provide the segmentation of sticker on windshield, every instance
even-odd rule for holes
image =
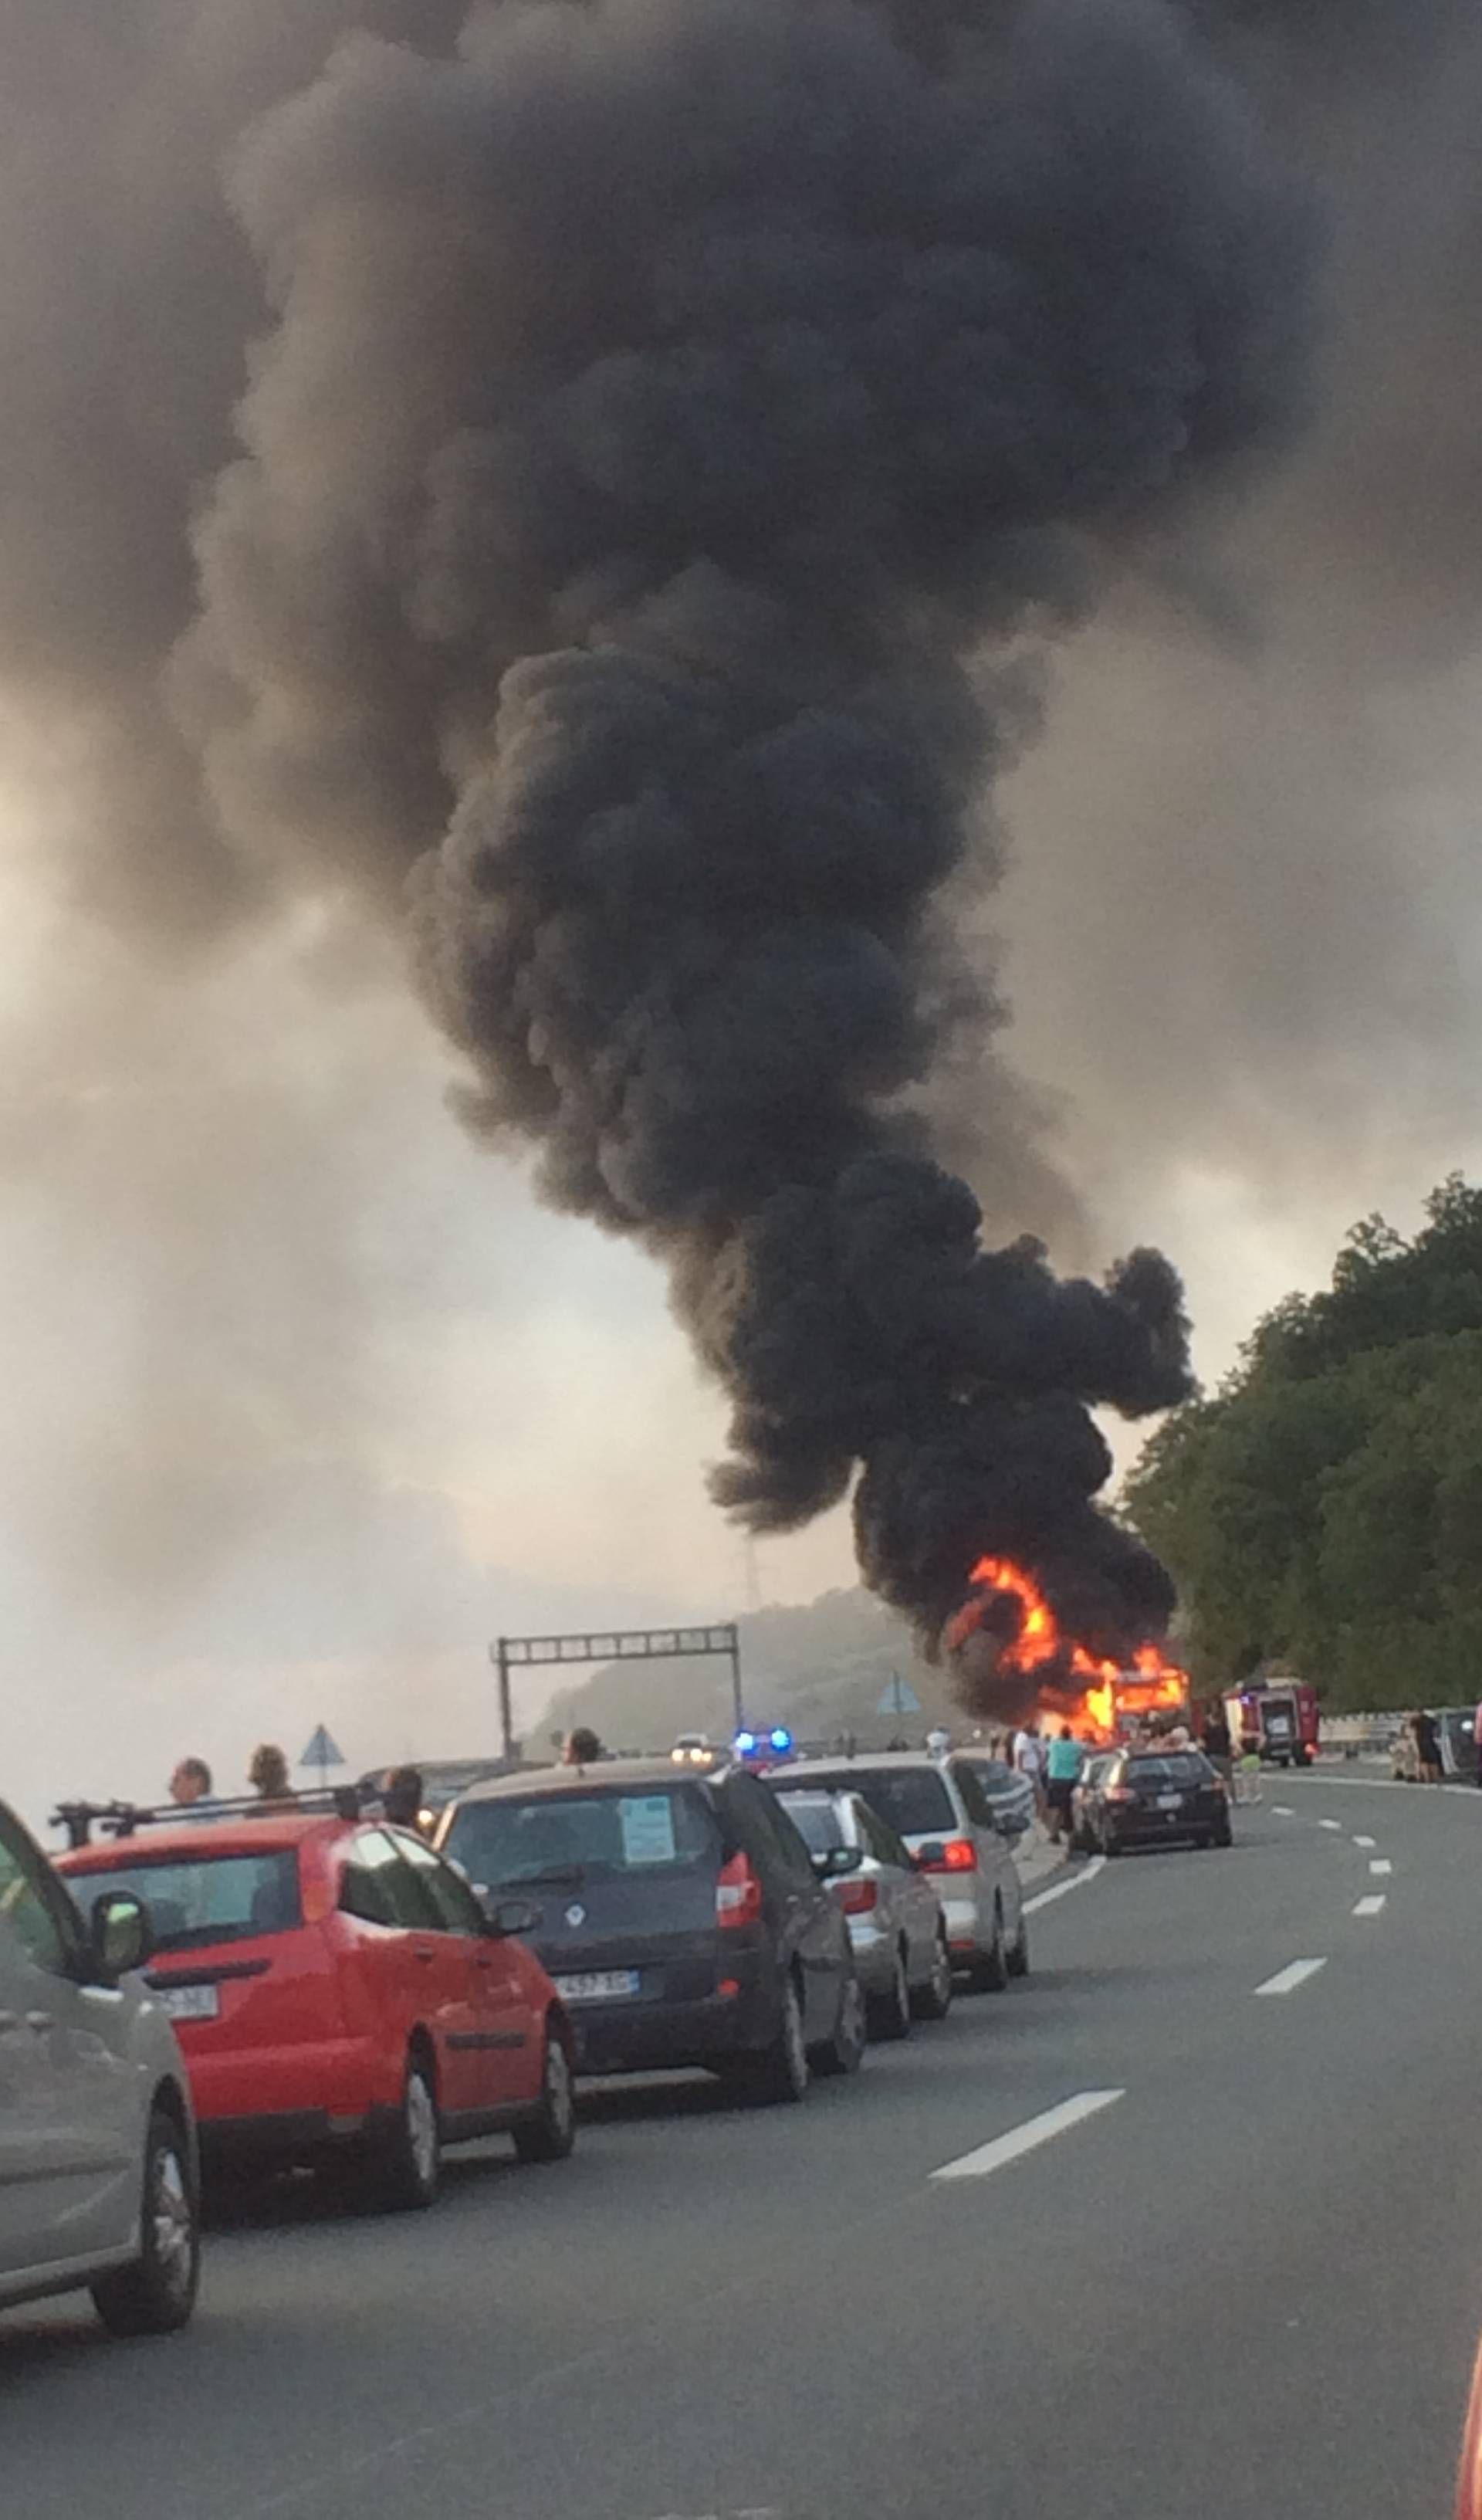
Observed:
[[[619,1800],[618,1806],[624,1862],[628,1867],[671,1863],[676,1859],[673,1801],[668,1794]]]

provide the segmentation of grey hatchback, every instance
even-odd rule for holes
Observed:
[[[776,1789],[809,1848],[817,1856],[841,1848],[859,1852],[858,1868],[831,1880],[829,1886],[846,1917],[873,2037],[891,2041],[908,2037],[914,2019],[945,2019],[953,1995],[953,1965],[941,1903],[896,1832],[857,1794],[786,1789],[785,1770],[779,1777]]]
[[[200,2247],[196,2137],[188,2079],[170,2022],[132,1973],[150,1956],[147,1914],[135,1897],[107,1890],[94,1902],[86,1924],[39,1849],[13,1813],[0,1804],[0,2307],[86,2286],[104,2322],[121,2335],[164,2332],[184,2325],[196,2301]]]

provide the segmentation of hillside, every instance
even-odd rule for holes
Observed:
[[[914,1688],[924,1711],[907,1718],[903,1730],[917,1738],[933,1720],[951,1720],[954,1712],[944,1676],[921,1663],[906,1628],[864,1589],[831,1592],[807,1606],[765,1608],[740,1620],[744,1712],[752,1725],[786,1724],[798,1738],[831,1738],[850,1731],[864,1742],[887,1742],[893,1727],[876,1709],[895,1670]],[[609,1746],[662,1750],[680,1731],[703,1729],[719,1739],[730,1736],[730,1664],[718,1657],[605,1666],[583,1684],[559,1693],[527,1747],[538,1754],[548,1733],[587,1723]]]

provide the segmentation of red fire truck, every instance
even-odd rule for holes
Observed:
[[[1256,1750],[1262,1762],[1286,1768],[1310,1765],[1317,1753],[1321,1718],[1316,1688],[1297,1679],[1282,1677],[1225,1693],[1223,1703],[1235,1757]]]

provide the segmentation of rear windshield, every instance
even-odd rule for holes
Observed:
[[[705,1796],[692,1788],[658,1786],[626,1792],[610,1789],[466,1802],[456,1813],[443,1848],[473,1880],[486,1886],[584,1879],[590,1875],[648,1874],[719,1863],[721,1850],[719,1827]]]
[[[906,1836],[954,1831],[958,1824],[955,1810],[945,1782],[935,1769],[926,1766],[882,1770],[859,1770],[833,1776],[809,1778],[810,1784],[823,1791],[856,1791],[899,1835]]]
[[[1187,1784],[1202,1780],[1212,1773],[1207,1760],[1199,1753],[1190,1752],[1154,1757],[1138,1757],[1128,1762],[1125,1773],[1129,1781],[1146,1782],[1156,1784]]]
[[[844,1845],[846,1841],[842,1821],[834,1805],[826,1796],[806,1797],[799,1794],[783,1794],[781,1798],[789,1816],[811,1853],[826,1853]]]
[[[148,1911],[158,1950],[175,1952],[289,1930],[301,1924],[296,1850],[137,1861],[70,1877],[68,1886],[84,1909],[106,1891],[125,1890],[137,1896]]]

